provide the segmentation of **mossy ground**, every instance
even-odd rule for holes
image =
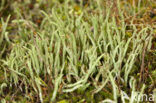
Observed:
[[[110,17],[114,17],[114,19],[108,18],[108,22],[112,22],[108,25],[114,25],[113,19],[116,23],[118,29],[112,29],[114,37],[114,39],[119,31],[122,35],[123,31],[126,37],[123,38],[127,41],[133,36],[134,32],[138,33],[145,28],[148,27],[145,34],[152,34],[152,41],[147,43],[143,40],[138,43],[143,43],[142,48],[143,49],[137,57],[136,55],[135,61],[128,75],[128,82],[133,76],[135,79],[136,86],[136,91],[140,91],[144,83],[145,85],[144,93],[148,94],[153,93],[156,85],[156,29],[155,25],[156,21],[156,2],[151,0],[152,1],[142,0],[140,3],[139,0],[132,0],[124,1],[120,0],[120,11],[116,0],[112,2],[104,2],[99,0],[95,6],[95,0],[84,0],[84,2],[80,2],[80,0],[67,0],[70,2],[65,2],[64,0],[25,0],[1,0],[0,3],[1,6],[0,11],[1,22],[0,23],[0,85],[0,99],[2,103],[8,103],[12,102],[19,103],[39,103],[43,97],[42,102],[47,103],[51,101],[59,103],[95,103],[100,102],[108,98],[111,100],[115,99],[113,83],[116,85],[119,92],[124,91],[130,96],[132,89],[128,83],[123,82],[121,78],[124,78],[125,73],[124,68],[126,68],[125,64],[133,48],[134,42],[129,42],[131,43],[127,50],[126,54],[119,68],[124,70],[119,70],[121,75],[113,81],[107,82],[106,86],[97,93],[94,93],[98,86],[102,85],[106,77],[101,73],[98,78],[99,70],[112,52],[111,46],[108,46],[108,51],[103,51],[101,48],[105,45],[101,46],[97,43],[102,42],[103,38],[100,39],[97,37],[101,31],[102,22],[100,25],[100,19],[95,22],[90,20],[92,16],[96,19],[103,13],[102,17],[107,17],[108,12],[103,9],[110,7],[109,5],[113,3],[113,5],[110,9]],[[100,59],[95,67],[95,72],[92,72],[87,79],[87,81],[83,88],[80,87],[68,93],[63,92],[63,88],[66,88],[65,83],[77,83],[77,81],[83,79],[84,72],[88,73],[87,69],[90,68],[89,63],[95,62],[103,53],[103,52],[107,52],[104,58]],[[54,59],[60,61],[55,63],[53,67],[58,68],[63,66],[63,60],[65,60],[62,80],[58,82],[59,85],[57,90],[55,84],[57,80],[54,75],[61,73],[61,71],[50,71],[52,75],[50,75],[48,70],[51,60],[47,57],[48,53],[54,52]],[[89,59],[94,50],[90,48],[92,43],[99,46],[96,51],[97,58]],[[68,33],[66,36],[62,35],[57,37],[49,35],[48,32],[53,31],[52,29],[59,29],[55,32],[64,33]],[[39,76],[33,67],[36,61],[44,64],[39,64],[38,68],[45,68],[39,72]],[[92,33],[97,36],[90,37],[84,36],[77,36],[81,30],[85,33]],[[33,62],[33,58],[31,63],[31,56],[35,54],[35,49],[36,53],[41,51],[41,55]],[[70,73],[71,68],[77,68],[79,73],[78,75]],[[54,39],[52,47],[45,47],[46,43],[52,40],[48,38]],[[66,24],[69,25],[68,20],[74,26],[64,30]],[[57,91],[56,98],[52,101],[53,91]],[[33,75],[26,69],[32,66],[33,70],[32,69]],[[118,103],[122,102],[120,94],[117,98]],[[120,54],[118,54],[114,59],[113,63],[117,61]],[[84,52],[79,56],[75,57],[77,52]],[[91,49],[87,53],[83,50],[86,48]],[[144,32],[140,35],[144,40]],[[112,46],[118,44],[114,40]],[[111,66],[110,71],[114,69],[116,67]],[[39,45],[39,47],[34,47],[31,45]],[[53,13],[52,8],[55,8],[55,13]],[[82,59],[82,61],[77,62],[75,58],[78,60]],[[69,8],[64,7],[68,3]],[[65,10],[69,11],[69,14],[63,11]],[[124,23],[124,29],[122,29],[122,23]],[[115,77],[113,73],[109,76]],[[8,23],[6,24],[7,18],[9,18]],[[88,82],[90,85],[85,88]],[[70,51],[71,47],[76,47]],[[21,57],[17,54],[21,52]],[[9,65],[15,61],[14,65]],[[61,16],[59,18],[57,21],[57,16]],[[48,27],[52,25],[57,27]],[[109,35],[107,40],[106,41],[110,40]],[[123,17],[120,15],[122,11]],[[81,70],[81,66],[85,67]],[[42,34],[47,35],[42,37]],[[83,58],[83,55],[88,56]],[[87,22],[84,24],[80,22]],[[37,43],[33,41],[38,40]],[[46,41],[45,43],[39,41]],[[70,52],[67,54],[63,52]],[[42,9],[45,13],[41,12]],[[107,33],[107,27],[105,27]],[[63,36],[66,39],[62,39]],[[42,97],[41,97],[40,93],[42,93]],[[55,47],[56,45],[60,47]],[[49,20],[52,19],[52,22]],[[3,27],[6,25],[6,28]],[[71,39],[71,41],[67,39]],[[43,60],[39,60],[43,58]]]

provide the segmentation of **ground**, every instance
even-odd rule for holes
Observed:
[[[0,0],[0,15],[1,19],[0,24],[0,101],[3,103],[98,103],[121,103],[152,102],[154,103],[154,97],[156,94],[156,57],[156,4],[155,0],[116,0],[112,1],[100,0]],[[139,95],[142,99],[138,99]]]

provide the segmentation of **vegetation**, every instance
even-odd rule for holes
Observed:
[[[105,103],[131,103],[140,102],[133,99],[134,92],[139,92],[139,94],[154,94],[156,91],[155,87],[156,85],[156,38],[156,29],[155,25],[156,17],[156,2],[151,0],[115,0],[113,1],[97,0],[22,0],[0,0],[0,15],[1,19],[0,26],[0,99],[1,103],[80,103],[98,103],[96,102]]]

